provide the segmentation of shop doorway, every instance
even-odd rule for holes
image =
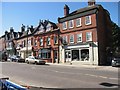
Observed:
[[[65,62],[70,62],[71,60],[71,50],[65,50]]]
[[[54,60],[54,63],[57,63],[58,61],[58,55],[57,50],[52,51],[54,52],[53,56]]]

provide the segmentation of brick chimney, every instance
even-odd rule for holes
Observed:
[[[69,14],[69,10],[70,10],[68,6],[68,5],[65,4],[64,9],[64,16],[68,16]]]
[[[95,5],[95,0],[88,0],[88,6],[92,6]]]
[[[22,34],[25,30],[25,25],[22,24],[21,30]]]

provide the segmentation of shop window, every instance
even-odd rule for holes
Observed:
[[[51,53],[50,49],[40,49],[39,52],[39,58],[45,59],[50,58],[51,58]]]
[[[89,49],[84,49],[82,50],[81,51],[81,61],[89,61]]]
[[[75,61],[77,60],[78,62],[79,58],[79,50],[72,50],[72,60],[76,60]]]

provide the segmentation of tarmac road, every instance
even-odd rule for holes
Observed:
[[[0,64],[2,64],[2,75],[7,76],[13,81],[21,85],[33,86],[37,87],[52,88],[117,88],[118,86],[118,73],[117,69],[116,71],[112,70],[113,71],[108,70],[96,69],[92,68],[78,67],[73,67],[61,65],[51,65],[53,64],[47,65],[36,65],[23,63],[9,62],[1,62]]]

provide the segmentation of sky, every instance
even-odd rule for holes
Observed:
[[[65,4],[67,4],[69,6],[70,10],[70,12],[72,12],[78,9],[83,8],[88,6],[87,2],[4,2],[0,3],[0,21],[0,36],[4,35],[4,33],[6,30],[9,31],[10,27],[13,27],[16,32],[19,31],[20,31],[21,25],[24,24],[25,26],[30,25],[28,26],[33,25],[35,27],[39,24],[39,20],[49,20],[55,23],[58,23],[58,17],[63,17],[64,15],[64,9],[63,9]],[[100,4],[106,9],[110,12],[110,16],[112,21],[118,24],[118,2],[96,2],[96,4]]]

